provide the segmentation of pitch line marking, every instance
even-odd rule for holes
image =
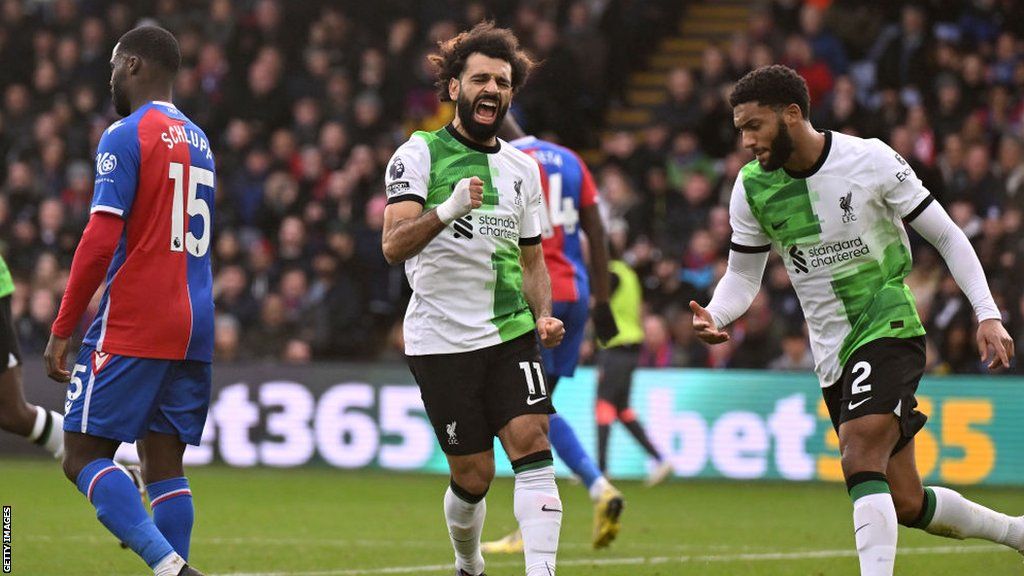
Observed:
[[[559,566],[595,566],[677,564],[719,562],[795,560],[857,557],[857,552],[853,549],[833,549],[831,550],[813,550],[797,552],[778,552],[644,557],[628,557],[593,559],[573,559],[558,561]],[[452,563],[427,565],[390,567],[367,569],[344,569],[294,572],[238,572],[215,575],[212,576],[367,576],[417,573],[421,574],[438,573],[450,573],[453,568]],[[1008,550],[1005,546],[993,545],[975,545],[973,546],[952,546],[914,547],[898,549],[897,555],[962,554],[987,553],[1000,550]],[[488,566],[501,568],[512,567],[521,567],[522,562],[503,561],[501,562],[488,562]]]

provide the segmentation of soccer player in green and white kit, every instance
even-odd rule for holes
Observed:
[[[14,291],[14,284],[9,270],[4,260],[0,256],[0,429],[25,437],[30,441],[43,447],[57,458],[61,458],[63,454],[63,414],[27,403],[23,394],[22,359],[11,311],[11,296]]]
[[[515,91],[523,84],[532,65],[511,32],[486,22],[440,45],[440,52],[429,57],[437,69],[440,98],[456,101],[457,113],[451,124],[434,132],[417,132],[393,154],[386,173],[387,206],[383,234],[383,253],[390,263],[404,262],[413,294],[403,325],[409,366],[421,390],[426,411],[450,466],[451,483],[444,497],[444,509],[459,576],[480,576],[485,568],[479,541],[486,510],[484,498],[494,474],[493,438],[498,435],[515,471],[514,512],[522,530],[527,576],[553,576],[562,512],[547,435],[549,414],[553,412],[537,344],[538,336],[545,347],[557,346],[565,332],[561,322],[551,316],[551,289],[541,247],[542,194],[539,167],[534,159],[495,137]]]
[[[730,100],[743,145],[757,157],[743,168],[733,190],[730,211],[733,232],[728,268],[706,309],[691,301],[694,328],[701,339],[714,345],[730,338],[723,329],[746,311],[758,291],[770,248],[774,247],[786,265],[808,322],[815,365],[828,410],[839,437],[842,467],[853,506],[854,532],[862,576],[890,576],[894,569],[898,523],[950,538],[983,538],[1021,551],[1024,547],[1024,517],[1009,517],[970,501],[951,489],[923,486],[915,463],[914,436],[924,425],[927,416],[916,410],[915,392],[925,364],[924,330],[904,279],[912,267],[905,222],[940,251],[955,280],[971,302],[979,321],[977,341],[983,362],[991,357],[990,370],[1009,366],[1015,345],[1002,325],[979,260],[966,237],[924,187],[906,161],[881,141],[815,130],[809,122],[809,101],[806,82],[789,67],[776,65],[755,69],[737,83]]]

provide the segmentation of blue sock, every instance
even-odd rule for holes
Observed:
[[[558,414],[552,414],[549,420],[550,424],[549,437],[551,443],[560,459],[567,464],[572,471],[581,477],[587,489],[602,475],[596,464],[589,456],[581,444],[574,431],[567,421]]]
[[[194,512],[192,496],[187,478],[183,477],[178,477],[155,482],[147,485],[147,489],[153,514],[154,523],[179,555],[187,561],[189,553],[190,540],[194,519]]]
[[[172,547],[161,533],[147,513],[142,503],[135,485],[126,473],[115,465],[111,459],[104,458],[95,460],[85,466],[77,477],[76,484],[79,490],[86,495],[97,511],[97,516],[101,523],[121,541],[125,543],[152,568],[174,551]]]

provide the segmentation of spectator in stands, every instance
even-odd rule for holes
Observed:
[[[628,103],[626,86],[650,65],[645,55],[678,29],[678,15],[689,5],[671,0],[636,2],[493,3],[464,0],[419,5],[412,16],[385,4],[373,12],[321,0],[286,3],[276,0],[159,3],[151,14],[128,1],[4,2],[0,11],[0,95],[4,103],[0,131],[0,245],[18,284],[11,312],[29,341],[48,314],[48,304],[66,281],[68,260],[88,216],[96,144],[114,117],[107,97],[112,41],[145,16],[173,29],[181,41],[184,66],[174,100],[203,124],[219,158],[215,255],[219,358],[272,358],[300,362],[323,358],[366,358],[389,354],[407,291],[401,273],[386,266],[379,251],[382,170],[396,145],[413,129],[437,129],[452,113],[437,102],[425,53],[473,20],[490,16],[517,27],[521,40],[546,61],[515,112],[531,131],[585,148],[619,246],[643,281],[651,335],[649,364],[709,366],[768,363],[740,341],[703,354],[680,329],[679,298],[721,275],[730,238],[725,206],[738,172],[751,157],[738,148],[727,97],[731,82],[751,68],[789,58],[815,88],[821,127],[888,140],[975,243],[1012,328],[1024,335],[1024,230],[1024,168],[1019,133],[1024,113],[1024,51],[1020,43],[1020,10],[1000,3],[917,3],[877,9],[851,2],[813,3],[787,0],[751,10],[745,29],[702,47],[700,61],[666,74],[664,106],[650,105],[650,123],[609,124],[607,110]],[[943,292],[949,274],[915,241],[916,271],[908,278],[933,337],[933,364],[944,370],[974,370],[957,349],[962,303]],[[763,298],[779,320],[774,332],[800,320],[786,272],[774,258],[767,269]],[[309,321],[302,331],[288,321],[287,315]]]
[[[655,114],[660,124],[667,127],[670,131],[675,132],[686,129],[691,130],[697,127],[701,114],[699,97],[692,72],[686,68],[676,68],[669,72],[666,83],[668,97],[665,103],[657,108]]]
[[[846,75],[849,65],[846,50],[841,41],[829,31],[825,29],[824,22],[825,13],[822,8],[811,3],[805,3],[800,10],[800,32],[807,39],[814,54],[819,58],[824,61],[833,75]]]
[[[814,363],[803,325],[789,326],[782,338],[781,344],[782,354],[768,364],[768,369],[782,371],[813,371]]]

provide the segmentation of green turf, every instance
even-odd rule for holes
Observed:
[[[191,560],[210,576],[246,573],[305,576],[348,576],[396,574],[451,575],[452,569],[426,568],[452,561],[440,504],[447,480],[442,477],[314,469],[284,470],[208,468],[193,469],[190,475],[198,509]],[[856,575],[849,501],[840,485],[713,482],[674,482],[651,490],[630,482],[622,485],[627,501],[622,534],[609,550],[595,552],[589,549],[591,506],[581,486],[563,482],[560,486],[565,509],[558,575],[586,575]],[[89,575],[144,575],[150,572],[131,552],[123,551],[97,521],[87,501],[62,476],[57,465],[46,461],[0,461],[0,504],[13,505],[13,574],[26,576]],[[898,575],[1023,574],[1020,555],[982,543],[946,540],[901,527]],[[497,480],[489,495],[485,538],[497,538],[515,526],[511,508],[511,480]],[[996,508],[1018,513],[1024,511],[1024,492],[1019,490],[970,488],[964,494]],[[523,575],[522,556],[489,557],[489,576]]]

